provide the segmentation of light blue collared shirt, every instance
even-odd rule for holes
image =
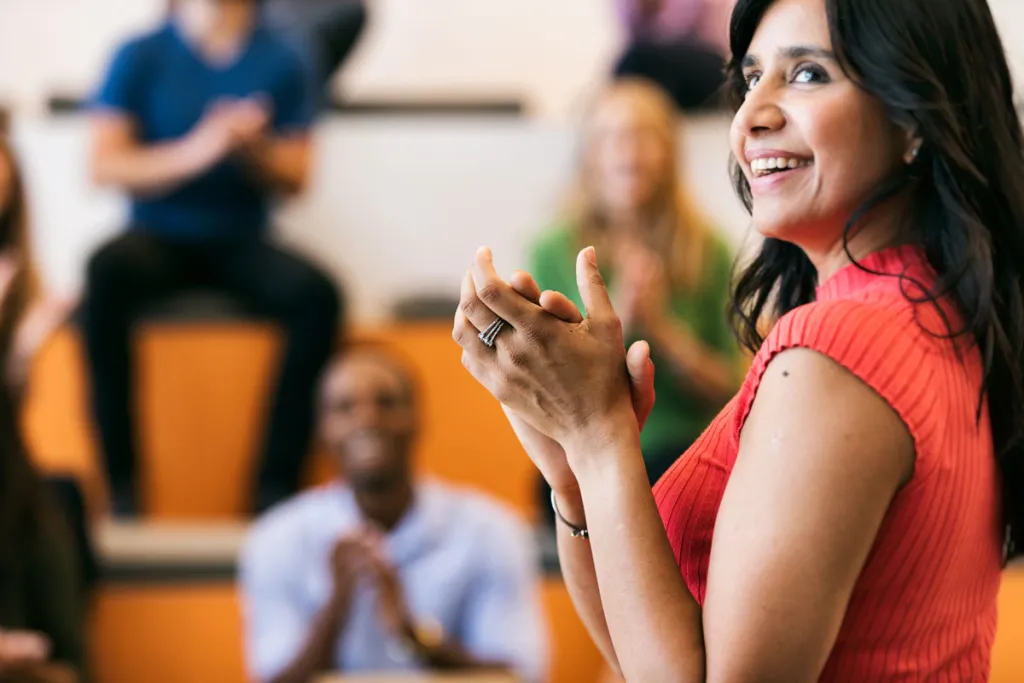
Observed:
[[[485,660],[508,662],[525,682],[537,683],[546,677],[547,636],[541,603],[536,544],[529,529],[516,515],[482,494],[434,482],[419,484],[412,507],[386,539],[386,549],[399,574],[413,618],[435,622],[472,655]],[[362,521],[350,488],[338,483],[304,493],[272,510],[255,524],[241,555],[240,573],[249,675],[262,682],[271,679],[291,663],[303,647],[315,617],[327,601],[333,586],[328,561],[335,541]],[[346,625],[334,652],[336,668],[345,672],[415,671],[421,667],[399,641],[388,634],[377,618],[374,589],[364,584],[355,591]]]

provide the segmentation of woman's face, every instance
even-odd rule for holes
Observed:
[[[824,0],[776,0],[764,15],[742,63],[748,87],[745,102],[735,116],[731,133],[732,149],[751,187],[754,226],[764,235],[784,239],[806,248],[831,249],[840,239],[846,221],[860,204],[868,199],[873,189],[902,163],[910,145],[909,136],[888,120],[882,102],[857,87],[843,72],[832,53]]]
[[[654,110],[639,100],[626,94],[617,94],[606,99],[595,112],[592,121],[589,163],[594,187],[603,206],[613,213],[627,213],[634,212],[650,203],[667,181],[673,158],[667,142],[663,124]]]

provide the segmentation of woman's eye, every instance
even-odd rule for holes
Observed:
[[[819,67],[815,66],[803,66],[798,68],[795,72],[792,80],[796,83],[813,83],[826,82],[828,79],[827,73]]]
[[[756,86],[760,79],[761,75],[757,73],[752,73],[745,76],[746,88],[748,92]]]

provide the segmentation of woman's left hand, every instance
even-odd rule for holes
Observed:
[[[668,315],[669,297],[669,286],[664,264],[657,254],[651,250],[645,248],[636,252],[634,265],[636,276],[635,287],[638,304],[637,315],[638,321],[646,331],[662,324]]]
[[[563,321],[522,296],[496,274],[489,249],[480,249],[464,284],[453,336],[463,349],[463,365],[504,405],[512,409],[533,427],[561,444],[568,452],[622,438],[638,441],[639,431],[632,404],[621,325],[597,267],[593,248],[587,248],[577,257],[577,281],[586,310],[586,318],[577,324]],[[508,323],[498,336],[492,349],[486,346],[477,335],[499,316]]]

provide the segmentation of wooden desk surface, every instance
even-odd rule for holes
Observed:
[[[316,679],[314,683],[518,683],[518,679],[510,673],[468,672],[466,673],[431,674],[364,674],[348,675],[334,674]]]

